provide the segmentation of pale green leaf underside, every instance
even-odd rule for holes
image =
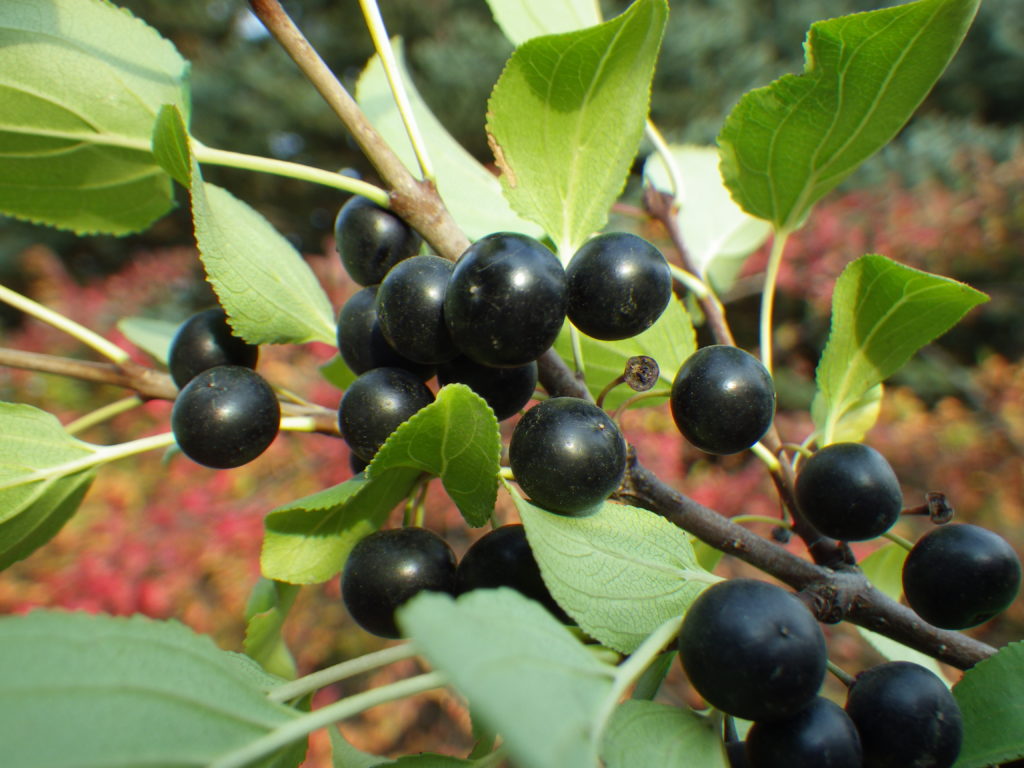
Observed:
[[[487,0],[493,17],[507,38],[517,46],[534,37],[569,32],[597,25],[602,21],[598,0]]]
[[[976,13],[980,0],[918,0],[904,5],[813,23],[806,44],[805,74],[789,75],[745,95],[727,118],[719,137],[723,176],[735,199],[752,215],[774,222],[778,228],[790,230],[799,225],[815,202],[849,175],[859,164],[891,140],[904,125],[933,86],[960,45]]]
[[[435,402],[422,409],[396,430],[379,450],[367,472],[373,478],[380,472],[402,467],[414,468],[440,477],[447,492],[471,526],[480,527],[491,518],[496,500],[500,466],[501,438],[496,418],[486,402],[464,384],[449,384],[439,391]]]
[[[503,195],[499,179],[471,156],[448,132],[429,109],[416,89],[405,65],[404,50],[400,40],[395,40],[394,45],[414,115],[434,168],[438,190],[462,230],[473,240],[498,231],[515,231],[537,237],[543,233],[538,226],[516,215]],[[378,131],[409,168],[418,168],[417,160],[378,56],[374,56],[363,71],[357,83],[355,95],[360,106]]]
[[[676,219],[690,258],[700,275],[710,280],[719,294],[727,291],[734,283],[747,257],[763,244],[771,232],[770,223],[746,214],[732,198],[722,179],[717,148],[694,145],[671,145],[671,156],[679,172],[683,185],[679,192]],[[644,163],[644,176],[653,187],[667,193],[671,191],[670,179],[661,155],[653,154]]]
[[[493,91],[488,106],[487,133],[498,164],[505,193],[515,212],[539,224],[554,241],[562,258],[567,258],[593,233],[599,231],[607,220],[608,210],[621,192],[641,138],[648,111],[651,79],[667,15],[665,0],[637,0],[624,14],[608,22],[579,31],[535,38],[521,45],[511,57]]]
[[[987,300],[985,295],[962,283],[904,266],[882,256],[869,254],[849,264],[838,280],[833,294],[831,332],[816,373],[817,383],[822,402],[816,410],[815,423],[822,445],[832,442],[838,426],[850,411],[862,405],[864,396],[874,387],[890,376],[923,346],[948,330],[971,308]]]
[[[397,616],[400,626],[434,668],[444,672],[484,723],[500,733],[516,765],[526,768],[593,768],[598,764],[597,751],[591,731],[601,705],[611,689],[613,669],[601,663],[541,605],[507,588],[496,590],[475,590],[455,600],[440,593],[424,592],[399,609]]]
[[[244,668],[250,661],[219,649],[209,640],[176,623],[75,614],[38,612],[25,616],[0,619],[0,722],[4,723],[4,764],[6,768],[80,768],[96,766],[205,766],[214,758],[254,740],[297,716],[295,711],[267,700],[253,673]]]
[[[284,622],[299,591],[299,586],[260,579],[253,590],[246,613],[246,628],[243,648],[246,655],[258,663],[269,673],[285,679],[294,679],[297,674],[295,661],[281,633]]]
[[[953,768],[978,768],[1024,757],[1024,698],[1020,695],[1024,687],[1024,642],[1018,641],[1005,646],[994,656],[980,663],[965,673],[961,681],[954,687],[953,692],[964,718],[964,739],[959,759]]]
[[[660,766],[667,768],[682,766],[689,768],[729,768],[716,721],[698,714],[688,709],[640,700],[627,700],[616,709],[605,735],[601,754],[607,768],[635,768],[639,766]]]
[[[844,407],[841,414],[833,425],[827,442],[822,439],[821,445],[842,442],[860,442],[874,426],[880,414],[884,387],[880,382],[869,389],[861,396]],[[828,403],[819,389],[812,402],[811,413],[814,424],[824,424],[829,420]]]
[[[514,493],[514,499],[543,578],[555,601],[578,622],[585,632],[607,646],[628,654],[634,651],[646,637],[670,618],[681,616],[706,586],[720,579],[700,567],[687,534],[663,518],[640,508],[608,502],[589,515],[573,517],[551,513],[530,504]]]
[[[336,327],[333,310],[326,295],[309,266],[289,242],[259,213],[224,189],[205,182],[191,150],[185,122],[172,106],[161,111],[152,136],[154,156],[178,179],[189,183],[196,240],[207,277],[235,332],[251,344],[280,344],[319,341],[332,345],[336,344]]]
[[[361,474],[339,485],[271,511],[264,520],[265,530],[261,558],[262,573],[266,578],[296,584],[321,583],[335,576],[342,568],[352,547],[362,538],[380,528],[389,513],[411,490],[420,471],[410,468],[399,468],[379,472],[373,479]]]
[[[696,349],[696,333],[689,315],[682,303],[673,298],[662,315],[651,328],[632,338],[618,341],[597,340],[581,335],[584,367],[588,389],[595,398],[609,382],[622,375],[627,360],[634,355],[646,355],[656,360],[660,369],[658,388],[668,391],[680,366]],[[568,323],[555,341],[555,349],[570,366],[575,366]],[[626,385],[621,385],[607,395],[603,405],[610,410],[616,408],[626,399],[637,394]],[[655,399],[640,400],[638,405],[659,405],[665,401]]]
[[[117,324],[118,330],[131,342],[164,365],[168,363],[170,343],[181,324],[169,321],[144,317],[127,317],[119,320]]]
[[[0,213],[82,233],[100,232],[119,235],[143,229],[173,207],[171,181],[154,161],[150,149],[150,136],[158,110],[165,103],[176,104],[187,118],[189,109],[188,64],[167,40],[127,12],[101,0],[5,0],[0,6],[0,169]]]

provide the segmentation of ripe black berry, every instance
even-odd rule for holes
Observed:
[[[365,461],[369,462],[393,431],[417,412],[434,400],[433,394],[417,376],[403,369],[385,367],[371,370],[359,376],[346,391],[339,406],[339,426],[342,437],[357,456]]]
[[[908,662],[890,662],[870,668],[857,676],[848,694],[846,710],[856,726],[862,742],[865,768],[949,768],[956,760],[961,748],[963,725],[961,712],[950,690],[936,675],[919,665]]]
[[[410,527],[377,531],[360,540],[349,554],[341,578],[341,592],[344,603],[353,619],[365,630],[380,637],[395,638],[401,636],[394,615],[396,609],[420,592],[426,590],[455,594],[456,557],[446,541],[428,529]]]
[[[254,369],[258,359],[259,348],[234,335],[223,309],[215,308],[194,314],[180,326],[170,344],[168,365],[173,381],[181,389],[199,372],[220,365],[236,365]]]
[[[172,431],[182,452],[197,463],[213,468],[230,468],[240,466],[256,458],[267,448],[277,435],[280,422],[280,406],[272,389],[261,376],[248,368],[240,366],[218,366],[199,372],[181,391],[174,402],[171,418]]]
[[[476,541],[467,551],[458,564],[456,578],[458,595],[476,589],[493,589],[501,587],[509,587],[540,603],[561,620],[567,619],[566,615],[554,600],[543,580],[538,565],[526,538],[524,527],[520,524],[510,524],[495,529]]]
[[[774,417],[776,396],[773,381],[768,371],[754,356],[734,346],[713,345],[700,348],[684,362],[673,381],[670,403],[673,417],[678,429],[688,441],[703,451],[714,454],[733,454],[749,448],[763,436],[770,426]]]
[[[667,262],[659,250],[646,240],[630,233],[614,232],[596,236],[583,245],[574,255],[566,268],[568,287],[567,313],[570,320],[580,331],[596,339],[611,340],[630,338],[649,328],[663,312],[672,294],[671,273]]]
[[[728,714],[756,721],[768,721],[794,715],[815,697],[824,679],[827,657],[824,635],[815,619],[796,595],[769,583],[748,579],[731,579],[711,586],[702,593],[687,611],[679,636],[680,659],[692,685],[708,703]]]
[[[989,620],[1009,606],[1019,591],[1022,573],[1021,562],[1013,548],[1000,535],[981,527],[968,524],[952,524],[933,529],[916,543],[904,563],[902,575],[904,592],[909,605],[919,616],[935,626],[948,629],[962,629],[975,626]]]
[[[856,727],[843,708],[825,698],[817,696],[806,706],[793,715],[779,720],[755,722],[747,734],[746,749],[751,768],[862,768],[862,748]]]
[[[366,286],[380,283],[391,268],[397,263],[418,253],[423,239],[399,217],[366,198],[355,196],[345,203],[340,210],[335,221],[336,246],[345,269],[356,283]]]
[[[903,500],[898,478],[884,457],[874,449],[861,443],[835,443],[822,448],[804,462],[796,481],[796,497],[799,509],[809,522],[824,535],[844,541],[859,541],[871,539],[881,535],[894,525],[902,510]]]
[[[419,363],[434,364],[445,362],[457,356],[458,352],[448,331],[443,315],[445,292],[454,264],[448,260],[435,256],[417,256],[397,264],[381,282],[377,295],[377,316],[384,336],[395,350],[404,357]]]
[[[536,388],[538,377],[537,364],[533,362],[513,368],[496,368],[479,364],[466,357],[459,357],[449,362],[439,365],[437,370],[438,382],[443,386],[450,383],[460,383],[468,386],[489,404],[499,422],[519,412],[532,398]]]
[[[564,269],[555,255],[537,240],[520,234],[497,233],[482,238],[468,248],[455,265],[446,294],[444,312],[451,336],[462,353],[479,363],[499,367],[524,365],[535,360],[553,344],[564,322],[566,305],[566,279]]]
[[[337,341],[340,356],[354,373],[360,374],[378,367],[395,367],[407,370],[425,382],[435,374],[435,366],[414,362],[400,355],[388,342],[381,330],[376,311],[376,297],[379,286],[373,285],[364,288],[352,295],[344,304],[339,315],[337,331]]]
[[[592,403],[572,397],[558,397],[544,401],[527,411],[515,427],[509,446],[510,463],[515,480],[534,503],[551,511],[568,514],[580,512],[604,501],[620,484],[625,470],[626,450],[625,442],[615,422],[602,410]]]

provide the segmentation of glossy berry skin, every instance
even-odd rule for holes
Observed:
[[[746,750],[751,768],[862,768],[862,749],[855,725],[842,707],[825,698],[818,696],[795,714],[781,720],[755,722],[747,734]]]
[[[870,668],[857,676],[848,694],[846,710],[856,726],[861,739],[864,756],[864,768],[948,768],[954,764],[960,752],[963,728],[962,714],[950,690],[935,674],[921,666],[910,662],[890,662]]]
[[[542,604],[561,621],[569,619],[554,600],[544,582],[538,565],[527,540],[524,527],[520,524],[509,524],[493,530],[476,541],[463,556],[458,565],[456,577],[458,595],[477,589],[495,589],[501,587],[508,587],[516,590],[525,596]]]
[[[517,413],[528,404],[534,395],[538,378],[537,364],[533,362],[513,368],[495,368],[477,363],[461,355],[453,361],[439,365],[437,371],[438,381],[442,386],[452,383],[460,383],[469,387],[488,403],[494,412],[497,420],[502,421]]]
[[[1009,606],[1018,594],[1022,575],[1021,562],[1013,548],[999,535],[985,528],[968,524],[951,524],[932,529],[915,544],[905,561],[902,573],[903,587],[908,604],[921,618],[935,626],[947,629],[962,629],[975,626],[989,620]]]
[[[401,633],[395,621],[395,610],[423,590],[455,594],[456,557],[446,541],[428,529],[408,527],[377,531],[361,539],[353,548],[345,564],[341,578],[341,593],[344,604],[357,624],[368,632],[384,638],[399,638]]]
[[[434,401],[434,395],[417,376],[403,369],[386,367],[371,370],[359,376],[346,391],[339,406],[339,424],[341,435],[354,453],[363,460],[369,462],[393,431],[422,408]]]
[[[199,372],[180,392],[174,402],[171,418],[172,431],[182,452],[192,460],[207,467],[224,469],[243,465],[259,456],[273,441],[278,432],[280,421],[280,408],[277,398],[269,384],[258,374],[248,368],[240,366],[218,366]]]
[[[803,463],[796,481],[796,499],[800,511],[811,524],[824,535],[843,541],[861,541],[876,538],[893,527],[902,510],[903,498],[898,479],[885,458],[875,449],[860,443],[835,443],[820,449]]]
[[[510,465],[516,481],[533,503],[554,512],[570,515],[581,513],[602,502],[618,488],[624,474],[626,462],[626,445],[617,425],[604,411],[588,401],[570,397],[556,397],[542,402],[527,411],[515,427],[509,446]]]
[[[685,361],[676,374],[671,391],[670,403],[672,415],[678,429],[687,440],[702,451],[722,455],[737,453],[754,445],[771,426],[775,411],[776,395],[771,375],[755,357],[736,347],[724,345],[711,345],[699,349]]]
[[[570,320],[580,331],[593,338],[605,340],[625,339],[637,335],[652,326],[665,309],[672,295],[672,279],[668,264],[661,252],[649,242],[631,233],[613,232],[596,236],[583,245],[574,255],[566,268],[568,287],[567,313]]]
[[[376,309],[381,330],[392,347],[405,358],[424,364],[436,364],[451,360],[459,354],[449,333],[443,314],[445,292],[454,264],[448,260],[435,256],[416,256],[394,266],[379,286]]]
[[[564,322],[567,298],[565,271],[555,255],[536,239],[514,233],[495,233],[478,240],[466,250],[455,265],[445,298],[445,317],[452,339],[463,354],[479,363],[496,367],[520,366],[534,361],[553,344]]]
[[[422,244],[422,238],[400,218],[390,211],[382,208],[366,198],[354,196],[343,205],[335,220],[336,247],[347,272],[356,283],[365,286],[379,284],[394,265],[417,254]]]
[[[436,370],[435,366],[415,362],[399,354],[389,343],[381,330],[376,311],[376,299],[379,286],[373,285],[356,292],[345,302],[339,314],[337,330],[337,339],[339,354],[351,370],[358,375],[379,367],[396,367],[408,370],[424,381],[432,377]]]
[[[795,595],[775,585],[751,579],[729,579],[707,588],[688,609],[682,625],[678,642],[681,662],[692,685],[709,704],[728,714],[755,721],[770,721],[794,715],[815,697],[824,679],[827,657],[824,635],[814,617]]]
[[[221,365],[237,365],[252,369],[257,365],[259,346],[249,344],[233,333],[224,310],[218,307],[200,312],[192,316],[179,327],[170,344],[168,364],[171,376],[177,386],[181,389],[197,374],[206,369]]]

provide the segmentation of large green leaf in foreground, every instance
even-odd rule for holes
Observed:
[[[910,268],[879,255],[865,255],[848,265],[838,279],[833,294],[831,332],[816,373],[819,392],[811,409],[821,446],[842,439],[861,439],[844,428],[844,422],[870,427],[860,416],[865,402],[874,388],[891,375],[922,347],[951,328],[971,308],[987,300],[984,294],[960,282]]]
[[[82,768],[100,766],[165,766],[201,768],[217,757],[245,745],[298,716],[298,712],[267,700],[264,688],[273,682],[249,658],[219,650],[210,640],[177,623],[76,614],[37,612],[26,616],[0,618],[0,730],[5,768]],[[302,760],[305,745],[299,745],[258,763],[265,768],[297,765]]]
[[[624,14],[603,24],[578,31],[530,39],[515,51],[496,85],[488,105],[487,129],[506,195],[517,213],[541,225],[556,243],[560,254],[568,258],[590,235],[604,227],[610,207],[621,193],[641,138],[649,107],[650,85],[668,10],[665,0],[637,0]]]
[[[1003,648],[994,656],[981,662],[966,672],[953,691],[964,718],[964,743],[955,768],[980,768],[1024,757],[1024,687],[1024,641],[1018,641]]]
[[[978,9],[980,0],[920,0],[898,6],[819,22],[811,25],[806,44],[806,66],[803,75],[786,75],[769,86],[747,93],[730,113],[719,136],[723,176],[735,199],[748,213],[774,222],[778,229],[792,230],[799,225],[815,202],[849,175],[858,165],[892,139],[921,103],[958,49]]]
[[[102,0],[3,0],[0,7],[0,213],[78,232],[122,234],[143,229],[173,207],[171,179],[152,158],[149,134],[162,104],[175,104],[187,119],[189,109],[188,64],[167,40],[130,13]]]

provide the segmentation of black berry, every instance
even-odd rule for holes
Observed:
[[[359,376],[346,391],[339,406],[339,425],[341,434],[353,453],[365,461],[369,462],[393,431],[417,412],[434,400],[433,394],[417,376],[403,369],[386,367],[371,370]]]
[[[751,768],[862,768],[862,748],[856,727],[843,708],[829,700],[819,696],[795,714],[779,720],[755,722],[747,734],[746,750]]]
[[[904,563],[902,574],[904,592],[909,605],[919,616],[935,626],[947,629],[963,629],[983,623],[1006,609],[1015,598],[1020,587],[1022,572],[1020,559],[1006,540],[990,530],[970,524],[952,524],[934,528],[916,543]]]
[[[949,768],[956,760],[961,748],[963,725],[961,712],[950,690],[936,675],[919,665],[909,662],[890,662],[870,668],[857,676],[848,694],[846,710],[856,726],[862,742],[865,768]]]
[[[581,512],[605,500],[621,483],[626,463],[626,449],[625,442],[615,422],[601,409],[592,403],[572,397],[559,397],[543,401],[526,412],[515,428],[509,446],[509,460],[515,480],[534,503],[551,511],[568,514]]]
[[[170,344],[168,365],[173,381],[181,389],[197,374],[206,369],[221,365],[236,365],[254,369],[258,360],[259,348],[234,335],[223,309],[214,308],[194,314],[180,326]]]
[[[646,240],[630,233],[614,232],[596,236],[583,245],[574,255],[566,268],[568,287],[567,313],[570,320],[580,331],[596,339],[611,340],[630,338],[649,328],[664,311],[672,295],[672,279],[668,263],[658,249]]]
[[[442,386],[452,383],[460,383],[468,386],[489,404],[499,422],[519,412],[533,398],[538,378],[537,364],[532,362],[525,365],[511,368],[496,368],[479,364],[466,357],[459,357],[452,361],[439,365],[437,371],[438,381]]]
[[[394,367],[406,369],[425,382],[435,374],[435,366],[414,362],[399,354],[388,342],[381,330],[376,311],[376,297],[379,286],[374,285],[366,287],[355,293],[346,301],[339,314],[337,333],[337,341],[340,356],[354,373],[361,374],[378,367]]]
[[[700,348],[684,362],[674,378],[670,399],[671,411],[677,427],[686,439],[702,451],[722,455],[740,452],[754,445],[770,427],[774,417],[776,397],[772,377],[760,361],[742,349],[725,345],[713,345]]]
[[[748,579],[731,579],[711,586],[702,593],[687,611],[678,640],[681,662],[692,685],[708,703],[728,714],[755,721],[769,721],[794,715],[815,697],[824,679],[827,656],[824,636],[815,618],[795,595],[769,583]]]
[[[355,622],[368,632],[381,637],[396,638],[401,634],[395,622],[395,610],[418,593],[425,590],[455,594],[456,558],[446,541],[428,529],[410,527],[377,531],[361,539],[349,554],[341,576],[341,593],[345,605]]]
[[[366,198],[355,196],[345,203],[340,210],[335,221],[336,246],[346,271],[356,283],[365,286],[379,284],[394,265],[418,253],[423,239],[400,218],[390,211],[382,208]]]
[[[898,479],[885,458],[875,449],[860,443],[835,443],[820,449],[804,462],[796,481],[796,498],[799,509],[809,522],[824,535],[844,541],[860,541],[874,538],[886,532],[894,525],[902,510],[903,500]]]
[[[174,402],[171,418],[172,431],[182,452],[195,462],[211,468],[230,468],[240,466],[256,458],[271,444],[279,431],[280,407],[277,398],[269,384],[258,374],[248,368],[240,366],[217,366],[198,373],[180,392]]]
[[[381,330],[392,347],[404,357],[419,363],[434,364],[448,361],[459,355],[443,317],[445,292],[454,264],[448,260],[435,256],[418,256],[406,260],[392,268],[380,285],[377,295],[377,315]]]
[[[536,239],[513,233],[497,233],[482,238],[468,248],[454,267],[445,297],[444,314],[451,336],[462,353],[479,363],[497,367],[524,365],[535,360],[553,344],[564,322],[566,305],[566,279],[564,269],[555,255]]]

